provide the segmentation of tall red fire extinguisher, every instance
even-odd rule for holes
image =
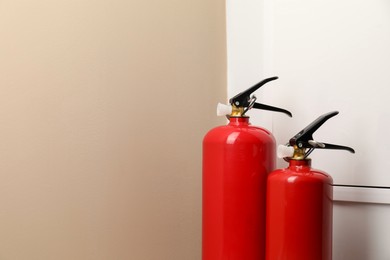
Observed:
[[[275,141],[273,135],[265,129],[250,125],[249,118],[246,113],[249,109],[254,108],[282,112],[291,116],[291,113],[286,110],[262,104],[256,102],[256,97],[252,93],[263,85],[270,81],[277,79],[277,77],[273,77],[264,80],[252,87],[240,93],[229,100],[230,106],[220,104],[218,108],[218,114],[227,116],[229,120],[228,125],[216,127],[207,133],[203,141],[203,189],[202,260],[260,260],[265,258],[265,195],[267,174],[275,168]]]
[[[311,168],[311,160],[306,157],[315,149],[333,149],[346,150],[354,153],[353,149],[349,147],[318,142],[313,139],[313,133],[328,119],[338,114],[338,112],[330,112],[319,117],[296,135],[290,139],[288,146],[278,146],[278,156],[289,162],[288,168],[274,171],[269,174],[267,184],[266,225],[266,260],[332,260],[332,196],[333,192],[331,176],[324,172]]]

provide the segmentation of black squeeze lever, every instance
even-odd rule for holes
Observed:
[[[289,143],[292,147],[296,145],[298,148],[321,149],[331,149],[346,150],[355,153],[354,149],[346,146],[337,145],[317,142],[313,140],[313,133],[324,123],[329,119],[339,113],[338,111],[334,111],[323,115],[319,117],[306,127],[297,134],[292,138],[290,139]]]
[[[232,106],[241,107],[245,108],[245,112],[252,108],[260,109],[284,113],[292,117],[292,114],[288,111],[284,109],[271,106],[254,102],[257,99],[253,96],[250,96],[251,94],[262,86],[271,81],[278,79],[278,77],[272,77],[263,80],[255,85],[246,90],[242,92],[241,92],[229,100],[229,102]]]

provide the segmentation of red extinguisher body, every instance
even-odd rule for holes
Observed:
[[[203,141],[203,191],[202,260],[260,260],[265,258],[265,201],[267,174],[275,168],[275,141],[273,135],[265,129],[249,125],[249,117],[231,117],[228,125],[214,128],[207,133]]]
[[[328,260],[332,259],[332,196],[333,192],[332,185],[332,178],[324,172],[317,170],[311,168],[309,159],[302,160],[290,160],[288,168],[274,171],[270,173],[267,182],[266,231],[266,260]]]

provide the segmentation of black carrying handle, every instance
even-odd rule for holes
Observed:
[[[331,144],[325,143],[321,143],[325,146],[321,147],[317,147],[315,148],[322,149],[327,149],[342,150],[346,150],[352,153],[355,153],[355,150],[353,148],[346,146]]]
[[[338,111],[334,111],[325,114],[319,117],[302,130],[292,138],[290,139],[289,143],[292,147],[296,145],[298,148],[321,149],[329,149],[346,150],[352,153],[355,153],[354,149],[350,147],[339,145],[324,143],[314,141],[313,137],[313,133],[329,119],[333,117],[339,113]]]
[[[254,102],[255,99],[251,98],[251,94],[262,86],[271,81],[278,79],[278,77],[274,76],[276,77],[271,77],[263,80],[255,85],[242,92],[241,92],[229,100],[229,103],[237,107],[241,107],[246,108],[245,112],[250,109],[253,108],[272,111],[277,112],[281,112],[286,114],[292,117],[292,113],[284,109],[271,106],[259,103]]]
[[[254,103],[253,108],[265,110],[271,111],[284,113],[291,117],[292,117],[292,113],[287,110],[280,108],[267,105],[259,103],[255,102],[257,103]]]

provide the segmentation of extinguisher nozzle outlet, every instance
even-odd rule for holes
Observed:
[[[218,103],[217,108],[217,116],[223,116],[230,115],[232,112],[232,107],[231,105],[227,105],[220,103]]]
[[[278,158],[284,158],[293,157],[294,153],[294,148],[292,146],[280,145],[279,145],[277,150],[277,154]]]

